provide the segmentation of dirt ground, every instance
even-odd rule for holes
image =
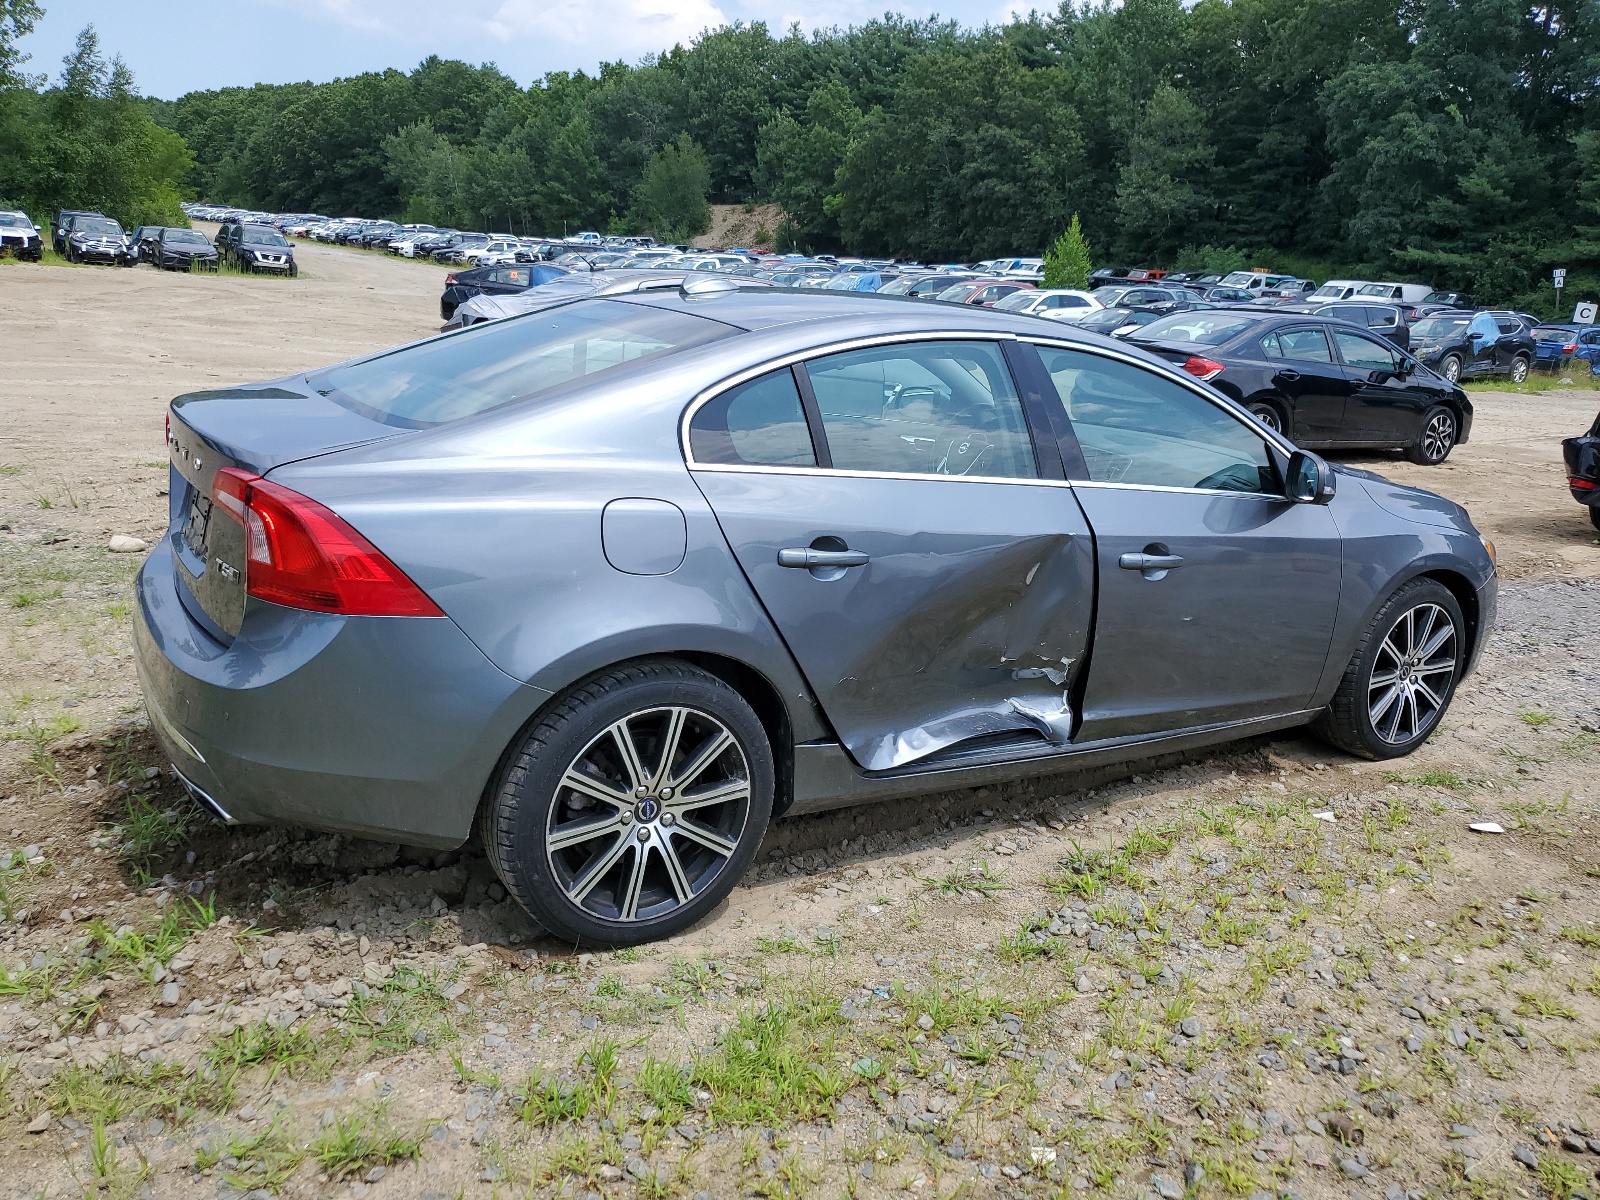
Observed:
[[[1562,487],[1558,440],[1591,424],[1600,393],[1478,394],[1474,437],[1440,470],[1369,454],[1358,465],[1458,498],[1498,545],[1504,578],[1501,629],[1437,735],[1412,759],[1386,766],[1349,761],[1308,737],[1284,736],[1117,778],[1048,780],[778,823],[752,872],[714,917],[668,943],[622,954],[573,954],[529,929],[474,852],[439,854],[294,830],[222,829],[183,799],[146,734],[129,654],[129,581],[141,555],[108,552],[113,534],[153,539],[165,525],[164,402],[184,390],[267,378],[433,332],[441,269],[306,245],[297,281],[0,263],[0,321],[10,351],[0,407],[0,1197],[584,1197],[883,1196],[1356,1197],[1592,1195],[1600,1151],[1600,837],[1600,711],[1591,676],[1600,648],[1600,539]]]

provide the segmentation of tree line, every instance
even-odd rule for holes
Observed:
[[[195,159],[188,186],[210,199],[272,209],[391,215],[440,224],[558,234],[584,227],[682,237],[704,221],[702,202],[776,201],[786,218],[771,234],[780,248],[954,260],[1044,251],[1077,215],[1097,263],[1223,268],[1256,264],[1313,275],[1406,276],[1525,305],[1550,304],[1549,268],[1568,267],[1568,296],[1600,288],[1600,0],[1087,0],[982,29],[889,16],[853,28],[774,34],[761,23],[722,28],[640,62],[549,74],[524,88],[494,67],[430,58],[410,72],[391,70],[323,83],[226,88],[149,106],[154,121],[180,135]]]

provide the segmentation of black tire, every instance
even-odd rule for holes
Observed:
[[[1591,522],[1596,529],[1600,531],[1600,505],[1589,505],[1587,509]]]
[[[289,278],[296,278],[298,274],[297,264],[290,262],[287,273]]]
[[[1248,411],[1273,432],[1283,433],[1283,418],[1277,407],[1267,402],[1255,401],[1247,405]]]
[[[1520,384],[1526,380],[1530,370],[1530,363],[1526,357],[1520,355],[1515,357],[1511,366],[1510,378],[1513,383]]]
[[[661,658],[605,671],[576,686],[523,735],[482,808],[479,829],[490,863],[508,891],[538,924],[565,942],[614,948],[668,937],[701,919],[721,902],[750,866],[770,819],[774,776],[771,745],[759,720],[744,698],[718,678],[680,661]],[[592,809],[605,815],[591,822],[578,815]],[[564,834],[564,845],[550,846],[551,833]],[[587,783],[587,791],[564,782],[575,777]],[[692,791],[673,797],[679,783]],[[707,804],[707,794],[730,797]],[[624,740],[632,752],[632,766],[622,748]],[[660,763],[664,746],[671,761]],[[710,787],[698,784],[716,774]]]
[[[1455,446],[1459,431],[1458,419],[1451,409],[1442,405],[1436,405],[1425,412],[1416,441],[1404,451],[1409,461],[1421,465],[1439,465],[1445,461]]]
[[[1416,579],[1399,588],[1377,612],[1358,646],[1330,704],[1313,726],[1318,734],[1346,753],[1372,760],[1401,757],[1414,751],[1433,732],[1451,701],[1468,648],[1465,621],[1453,593],[1433,579]],[[1444,640],[1427,654],[1429,644],[1442,635]],[[1443,619],[1449,621],[1449,635],[1443,635]]]
[[[1439,372],[1442,377],[1452,383],[1457,383],[1460,379],[1462,368],[1462,360],[1457,356],[1452,354],[1446,356],[1440,363]]]

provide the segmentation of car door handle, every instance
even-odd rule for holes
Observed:
[[[825,568],[843,568],[863,566],[870,562],[870,556],[865,552],[854,550],[824,550],[805,547],[780,549],[777,558],[778,564],[783,567],[808,569]]]
[[[1149,571],[1164,571],[1180,567],[1184,561],[1181,556],[1171,554],[1125,553],[1119,557],[1119,566],[1126,570]]]
[[[1300,379],[1300,372],[1292,370],[1283,370],[1278,373],[1278,378],[1289,381],[1294,381]]]

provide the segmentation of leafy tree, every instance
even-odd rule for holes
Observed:
[[[670,242],[686,242],[710,229],[711,213],[707,195],[711,185],[711,173],[707,157],[686,132],[680,134],[675,142],[665,145],[651,157],[634,197],[636,213],[642,225],[659,239]]]
[[[1042,286],[1046,288],[1067,288],[1081,290],[1087,288],[1092,267],[1089,247],[1083,235],[1078,215],[1074,213],[1068,228],[1046,252]]]

